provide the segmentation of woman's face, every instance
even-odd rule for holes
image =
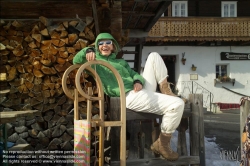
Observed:
[[[98,47],[101,54],[105,56],[109,56],[112,52],[114,48],[112,40],[100,40],[98,43]]]

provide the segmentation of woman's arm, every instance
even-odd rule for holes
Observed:
[[[82,64],[88,61],[89,59],[86,58],[86,55],[89,54],[96,54],[93,52],[95,52],[94,48],[90,47],[86,47],[84,48],[75,55],[73,59],[73,64]]]
[[[145,82],[144,78],[138,73],[132,69],[130,67],[128,63],[124,60],[125,65],[124,66],[128,71],[130,74],[130,75],[133,79],[134,80],[134,84],[139,83],[143,84],[141,85],[143,86]]]

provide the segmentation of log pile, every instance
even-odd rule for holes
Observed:
[[[53,21],[41,16],[38,21],[5,21],[1,20],[0,27],[0,74],[1,92],[7,91],[9,93],[0,93],[0,110],[41,110],[42,117],[32,117],[20,118],[14,123],[7,123],[8,135],[8,141],[18,144],[23,143],[28,143],[36,150],[46,149],[51,150],[73,150],[73,139],[74,135],[73,118],[73,101],[66,97],[62,89],[61,82],[64,71],[72,64],[72,60],[75,54],[83,48],[93,43],[95,39],[94,26],[93,18],[87,16],[85,20],[78,19],[67,21]],[[90,75],[85,74],[81,80],[83,84],[83,88],[87,90],[87,87],[93,87],[95,95],[97,91]],[[74,81],[75,73],[73,72],[68,79],[67,83],[72,92],[75,87]],[[79,102],[79,109],[83,116],[86,114],[86,101]],[[93,116],[99,112],[98,103],[93,103]]]

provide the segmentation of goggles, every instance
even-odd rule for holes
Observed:
[[[102,41],[98,42],[98,46],[100,46],[106,44],[107,45],[111,45],[112,43],[112,41],[110,40],[106,41]]]

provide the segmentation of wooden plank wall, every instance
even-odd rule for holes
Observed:
[[[76,13],[81,18],[83,18],[87,16],[92,16],[92,10],[91,1],[87,0],[83,0],[79,1],[77,0],[66,1],[52,0],[50,1],[46,0],[38,1],[34,0],[30,1],[5,0],[1,0],[0,3],[0,11],[1,19],[37,19],[41,16],[43,16],[49,18],[59,18],[66,19],[71,18],[76,18]]]

